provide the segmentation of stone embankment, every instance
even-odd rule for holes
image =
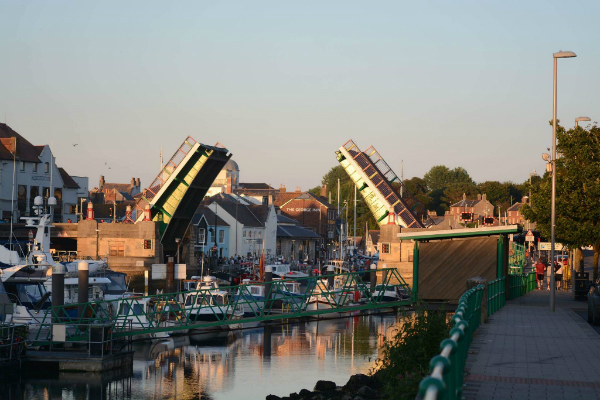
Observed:
[[[291,393],[289,396],[281,397],[274,395],[268,395],[265,400],[357,400],[380,399],[381,384],[375,376],[370,376],[362,374],[357,374],[350,377],[349,381],[343,386],[337,386],[335,382],[329,381],[318,381],[313,390],[302,389],[299,393]]]

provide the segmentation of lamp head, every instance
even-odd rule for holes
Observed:
[[[550,158],[549,154],[545,153],[542,154],[542,159],[547,162],[548,162]]]
[[[576,120],[574,121],[579,122],[586,121],[590,121],[592,120],[588,117],[579,117],[574,119]]]
[[[568,51],[562,51],[562,50],[558,52],[553,54],[554,58],[571,58],[576,57],[576,54],[574,52]]]

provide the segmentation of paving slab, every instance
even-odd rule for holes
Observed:
[[[549,292],[544,290],[532,292],[518,299],[506,303],[505,307],[490,317],[488,322],[480,326],[471,345],[466,365],[467,371],[463,393],[464,399],[488,399],[492,400],[521,399],[600,399],[600,335],[585,319],[587,303],[573,301],[570,292],[556,292],[556,312],[549,311]]]

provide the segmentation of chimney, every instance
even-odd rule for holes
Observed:
[[[478,200],[482,200],[482,195],[480,194],[478,194],[477,197]]]
[[[232,179],[230,175],[226,180],[226,188],[225,190],[226,194],[231,194],[232,192]]]
[[[132,177],[131,179],[130,186],[130,192],[135,188],[136,180],[136,179]]]
[[[482,196],[482,200],[485,201],[487,200],[487,195],[484,193]]]
[[[301,193],[301,188],[302,187],[298,186],[296,188],[296,193]]]
[[[137,178],[136,183],[137,188],[140,189],[141,187],[141,183],[140,178]]]
[[[103,175],[101,175],[100,178],[99,185],[99,189],[102,190],[105,183],[105,180]]]
[[[285,184],[280,184],[280,193],[284,193],[286,192],[286,188]]]
[[[321,197],[326,198],[327,198],[327,185],[323,185],[325,186],[321,187],[320,194]]]

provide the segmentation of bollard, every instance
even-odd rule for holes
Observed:
[[[52,293],[51,291],[52,299],[52,307],[60,307],[64,305],[64,277],[66,272],[66,268],[63,264],[57,263],[52,267]],[[54,319],[58,321],[62,315],[62,310],[56,310],[56,314]]]
[[[370,290],[372,294],[373,292],[374,294],[377,283],[377,274],[376,269],[377,271],[377,266],[376,264],[372,264],[370,267]]]
[[[173,293],[174,291],[174,257],[168,257],[167,265],[166,270],[166,293]]]
[[[327,268],[328,282],[329,289],[332,290],[334,287],[334,266],[328,266]]]
[[[82,303],[87,303],[89,299],[88,298],[89,272],[89,267],[87,261],[80,261],[78,264],[78,303],[80,304],[78,307],[78,316],[80,320],[84,317],[85,306],[86,305]]]
[[[272,270],[272,266],[265,266],[264,269],[265,294],[265,304],[264,309],[269,310],[270,310],[271,306],[270,301],[271,297],[272,283],[272,279],[273,275]]]

